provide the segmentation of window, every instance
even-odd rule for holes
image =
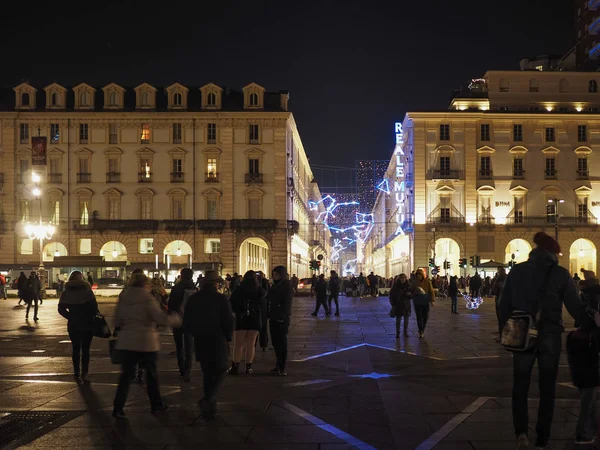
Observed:
[[[440,163],[440,176],[450,176],[450,157],[444,156],[445,157],[440,157],[439,161]]]
[[[182,124],[180,123],[174,123],[173,126],[173,143],[177,144],[181,144],[182,142]]]
[[[578,221],[581,222],[587,222],[588,216],[588,197],[584,197],[580,199],[580,203],[578,205]]]
[[[80,106],[88,106],[90,102],[89,100],[90,98],[89,93],[86,91],[85,91],[80,94]]]
[[[255,158],[250,158],[249,161],[249,173],[252,174],[258,174],[260,173],[259,168],[259,159]]]
[[[148,92],[146,91],[147,92],[143,92],[141,98],[141,105],[144,106],[150,106],[150,96]]]
[[[119,220],[120,216],[119,205],[120,201],[118,198],[112,197],[113,198],[108,198],[108,219],[111,220]]]
[[[108,161],[107,182],[110,183],[120,183],[119,157],[109,157]]]
[[[140,162],[140,169],[139,180],[140,182],[151,181],[152,176],[151,167],[151,161],[148,159],[141,159]]]
[[[257,124],[250,124],[249,127],[249,135],[250,143],[258,143],[259,139],[259,125]]]
[[[523,163],[523,159],[521,158],[515,158],[513,161],[513,177],[518,178],[520,178],[524,176]]]
[[[79,254],[83,255],[90,254],[91,254],[91,239],[89,238],[85,238],[83,239],[79,239]]]
[[[110,93],[109,98],[109,106],[118,106],[118,96],[117,92],[114,91]]]
[[[109,124],[109,144],[117,144],[118,142],[118,128],[117,124],[113,123]]]
[[[154,253],[153,242],[153,238],[143,238],[139,239],[139,253],[142,254],[150,254]]]
[[[19,128],[20,130],[20,142],[21,144],[25,144],[29,143],[29,124],[25,124],[21,123]]]
[[[524,198],[522,197],[514,197],[514,205],[513,212],[514,222],[517,223],[523,223],[524,221]]]
[[[487,177],[491,176],[491,157],[489,156],[484,156],[480,157],[480,176],[483,177]]]
[[[547,223],[555,223],[556,219],[556,211],[557,211],[555,202],[551,202],[553,203],[547,203],[546,208],[546,219]]]
[[[208,123],[207,126],[207,142],[210,144],[215,144],[216,142],[216,123]]]
[[[440,124],[440,140],[450,140],[450,125],[448,124]]]
[[[80,143],[85,144],[89,143],[88,142],[88,134],[89,130],[88,128],[88,124],[80,124],[79,129],[79,135]]]
[[[183,199],[177,198],[173,198],[172,201],[172,219],[175,220],[182,220],[183,218]]]
[[[90,203],[87,201],[81,201],[80,204],[80,215],[79,213],[80,221],[80,225],[88,225],[89,223],[89,209],[88,205]]]
[[[19,162],[19,183],[23,183],[26,181],[25,177],[26,177],[29,171],[29,160],[25,159],[20,159]]]
[[[256,198],[249,198],[248,201],[248,218],[251,219],[259,219],[260,217],[260,212],[259,214],[260,206],[260,199]]]
[[[21,220],[24,222],[28,222],[30,219],[30,205],[29,201],[25,200],[21,200]]]
[[[58,106],[59,104],[58,98],[58,94],[55,92],[54,91],[51,95],[51,106]]]
[[[149,144],[150,142],[151,136],[151,132],[150,125],[148,124],[142,124],[141,135],[140,139],[142,144]]]
[[[56,158],[53,158],[49,159],[49,172],[48,174],[50,183],[61,182],[62,171],[60,169],[60,159]]]
[[[548,179],[554,179],[556,176],[556,168],[555,163],[556,161],[554,157],[546,157],[545,160],[545,178]]]
[[[588,165],[587,158],[585,157],[579,157],[577,161],[578,165],[577,171],[578,177],[583,178],[587,178],[589,174],[588,173]]]
[[[489,141],[490,139],[490,125],[488,124],[482,124],[480,127],[480,137],[481,141]]]
[[[213,253],[220,253],[221,248],[220,247],[220,239],[210,239],[206,241],[206,253],[210,254]]]
[[[598,86],[597,81],[593,80],[590,80],[588,85],[588,89],[590,93],[597,93],[598,89]]]
[[[585,125],[578,125],[578,142],[587,142],[587,126]]]
[[[249,102],[250,106],[254,106],[255,107],[259,105],[258,100],[259,98],[257,93],[251,93],[249,98]]]
[[[178,158],[174,158],[172,161],[172,182],[183,182],[184,180],[183,167],[183,160]]]
[[[546,143],[547,142],[555,142],[555,128],[553,127],[546,127],[545,132]]]
[[[513,141],[518,142],[524,141],[523,140],[523,125],[521,124],[514,124],[513,127]]]
[[[152,197],[148,196],[143,196],[145,197],[140,197],[139,204],[140,209],[139,216],[141,220],[152,220]]]
[[[207,106],[216,106],[216,94],[212,92],[207,94]]]
[[[181,93],[178,92],[173,95],[173,105],[177,107],[181,107],[183,103],[183,97]]]
[[[59,124],[53,123],[51,124],[50,125],[50,142],[55,144],[60,142],[59,141],[60,135],[60,131]]]
[[[58,225],[60,221],[60,201],[54,201],[52,206],[52,217],[51,221],[54,225]]]
[[[79,174],[82,174],[89,175],[89,159],[87,158],[80,158],[79,161]]]
[[[25,93],[21,94],[21,106],[30,106],[30,94],[28,93]]]
[[[207,219],[210,220],[217,220],[218,218],[218,200],[215,198],[209,198],[206,205],[207,207]]]

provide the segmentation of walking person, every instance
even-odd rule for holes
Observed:
[[[560,252],[560,244],[550,236],[543,232],[538,232],[533,239],[537,247],[531,252],[527,261],[513,267],[507,277],[500,299],[500,324],[502,329],[514,311],[524,311],[535,317],[540,313],[540,319],[537,324],[538,334],[534,351],[513,353],[513,382],[512,401],[513,423],[516,436],[518,449],[525,449],[529,447],[528,432],[528,394],[532,370],[537,359],[539,370],[539,385],[540,397],[536,429],[536,447],[543,449],[548,445],[554,409],[556,381],[561,350],[561,334],[564,330],[562,323],[562,311],[564,303],[570,315],[579,322],[583,314],[583,309],[576,286],[568,271],[559,265],[557,256]]]
[[[5,300],[7,299],[6,288],[6,279],[4,275],[2,274],[0,274],[0,296],[2,296]]]
[[[26,315],[26,319],[28,319],[29,313],[32,303],[34,303],[34,321],[38,321],[38,305],[40,293],[41,286],[40,281],[35,272],[32,271],[29,278],[27,280],[25,286],[25,300],[27,304]]]
[[[502,329],[500,325],[499,305],[500,297],[503,288],[506,281],[507,275],[506,271],[504,267],[498,267],[498,271],[493,283],[491,287],[491,295],[495,297],[495,301],[496,313],[498,321],[498,329],[499,335],[498,342],[500,342],[500,337],[502,333]]]
[[[227,371],[229,352],[229,344],[232,338],[233,328],[233,315],[228,298],[224,295],[218,292],[217,285],[223,282],[216,271],[206,271],[202,288],[188,299],[184,313],[183,326],[193,334],[196,360],[200,362],[203,373],[203,381],[204,397],[198,402],[206,419],[213,419],[217,411],[217,404],[216,397],[220,386]]]
[[[474,276],[470,278],[469,283],[470,297],[473,299],[477,298],[480,294],[480,290],[482,286],[482,280],[478,272],[476,272]]]
[[[177,327],[181,325],[181,318],[175,314],[167,314],[162,311],[150,293],[151,287],[149,280],[144,274],[132,274],[128,287],[119,296],[114,318],[115,332],[118,338],[115,349],[123,352],[123,360],[118,386],[114,400],[113,417],[118,418],[125,418],[124,406],[126,402],[130,385],[136,373],[136,368],[139,362],[146,374],[147,390],[152,412],[168,410],[161,397],[156,365],[158,353],[160,349],[160,341],[157,325]]]
[[[378,282],[377,275],[376,277],[372,271],[368,276],[367,279],[369,286],[369,291],[371,296],[376,297],[378,293]]]
[[[287,354],[287,337],[289,329],[293,296],[293,292],[285,266],[278,266],[273,269],[272,275],[273,285],[268,296],[271,338],[276,355],[276,367],[270,371],[281,376],[287,376],[286,370]]]
[[[335,316],[340,316],[339,309],[339,299],[340,283],[340,279],[335,270],[330,271],[329,288],[330,293],[328,300],[328,311],[331,312],[331,304],[333,299],[335,301],[336,309]]]
[[[193,340],[192,334],[186,330],[184,325],[183,327],[173,329],[173,334],[175,345],[180,378],[183,378],[185,382],[189,382],[191,373],[192,362]],[[193,271],[189,268],[185,268],[180,271],[181,281],[172,288],[168,301],[168,310],[176,312],[183,316],[186,301],[189,297],[197,292],[193,278]]]
[[[452,276],[448,285],[448,295],[451,299],[451,314],[458,314],[458,296],[459,290],[456,276]]]
[[[84,280],[83,275],[80,271],[75,271],[71,273],[68,281],[65,286],[65,290],[61,295],[58,304],[58,311],[60,315],[67,319],[67,328],[72,347],[72,357],[74,377],[78,380],[88,381],[89,366],[90,360],[90,349],[93,336],[93,325],[94,319],[98,311],[98,305],[94,294],[89,284]]]
[[[406,338],[408,335],[408,323],[411,312],[411,287],[405,274],[402,274],[397,277],[392,286],[389,295],[389,301],[392,307],[392,312],[391,316],[396,318],[396,337],[400,337],[400,323],[403,318],[404,320],[403,334]]]
[[[315,295],[315,286],[317,282],[317,276],[314,272],[311,278],[311,289],[310,293],[311,297],[314,295]]]
[[[291,278],[292,287],[294,292],[294,296],[298,296],[298,290],[299,280],[295,273],[293,274]]]
[[[327,306],[327,283],[325,279],[324,274],[320,274],[313,288],[315,293],[316,299],[315,311],[310,315],[317,316],[321,306],[322,305],[325,312],[326,316],[330,316],[330,311]]]
[[[87,272],[87,282],[91,285],[89,286],[93,286],[94,282],[94,280],[92,276],[91,272]]]
[[[18,292],[19,301],[18,304],[19,306],[22,302],[26,303],[25,298],[25,291],[27,280],[28,280],[24,272],[21,272],[17,280],[16,285]]]
[[[412,298],[415,310],[419,334],[419,338],[423,338],[428,320],[430,308],[435,302],[435,294],[430,280],[426,278],[422,269],[418,269],[416,272],[415,279],[411,287]]]
[[[249,270],[244,276],[240,285],[232,295],[230,299],[232,310],[235,315],[234,350],[232,361],[232,365],[229,371],[229,375],[238,375],[243,351],[245,354],[245,372],[247,375],[253,372],[252,365],[255,355],[255,348],[258,335],[262,325],[262,304],[263,292],[258,282],[255,271]]]

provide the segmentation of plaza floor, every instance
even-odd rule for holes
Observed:
[[[312,317],[313,299],[295,298],[290,332],[288,377],[274,377],[266,373],[275,365],[273,352],[258,352],[252,376],[227,377],[219,397],[219,417],[208,424],[202,418],[196,401],[201,397],[201,371],[196,363],[190,384],[179,380],[171,335],[164,330],[159,361],[159,375],[163,397],[170,408],[167,412],[152,414],[143,386],[133,385],[126,408],[128,420],[115,422],[111,414],[119,368],[108,361],[107,340],[95,339],[92,344],[91,383],[77,384],[71,376],[70,344],[65,321],[56,311],[57,300],[47,299],[40,308],[40,322],[25,321],[25,308],[16,306],[16,300],[0,300],[0,448],[80,448],[182,449],[189,448],[224,449],[341,450],[348,449],[489,450],[514,448],[510,399],[512,376],[511,357],[493,341],[496,319],[491,299],[474,312],[461,307],[459,315],[451,315],[448,301],[440,301],[433,307],[425,339],[418,339],[413,313],[407,337],[395,338],[394,319],[389,318],[387,298],[341,299],[341,317]],[[571,449],[578,410],[577,391],[571,387],[564,357],[560,369],[551,449]],[[116,300],[102,299],[99,308],[111,322]],[[537,390],[535,377],[530,390],[530,417],[536,418]]]

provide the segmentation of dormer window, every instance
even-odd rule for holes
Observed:
[[[53,92],[51,95],[51,106],[59,106],[59,102],[58,95],[56,92]]]
[[[251,94],[250,95],[250,102],[249,100],[250,106],[256,107],[259,105],[258,100],[258,95],[257,93],[253,93]]]
[[[141,105],[144,106],[150,106],[150,97],[148,92],[143,92],[141,98]]]
[[[44,88],[46,96],[46,109],[60,109],[64,107],[66,102],[66,89],[56,83],[54,83]]]
[[[75,105],[74,105],[76,109],[92,109],[94,106],[94,101],[95,89],[92,87],[84,83],[81,83],[73,88],[74,95],[75,101]]]
[[[264,107],[264,97],[265,89],[261,86],[255,83],[251,83],[243,88],[244,98],[244,108],[252,108],[252,109]]]
[[[80,95],[80,106],[89,106],[90,100],[90,96],[88,92],[82,92]]]
[[[32,109],[36,107],[36,94],[37,90],[30,85],[26,83],[21,83],[21,84],[13,88],[15,95],[15,109]],[[50,104],[50,96],[48,92],[55,91],[56,89],[49,90],[50,86],[46,88],[47,108]]]
[[[30,106],[30,94],[28,93],[25,93],[21,94],[21,106]]]
[[[136,96],[136,107],[139,109],[151,109],[155,108],[155,104],[156,98],[155,99],[156,92],[156,88],[146,83],[143,83],[135,88]]]
[[[118,106],[118,94],[114,91],[110,93],[109,98],[109,106]]]
[[[212,92],[207,95],[207,105],[212,107],[216,106],[216,94],[213,92]]]
[[[102,89],[104,93],[103,108],[106,109],[122,109],[124,106],[124,97],[125,89],[114,83],[108,85],[103,87]]]
[[[212,83],[210,83],[200,88],[201,93],[202,105],[202,109],[220,109],[222,104],[222,88]]]
[[[181,107],[182,105],[182,94],[178,92],[173,95],[173,102],[174,106]]]
[[[187,95],[190,90],[186,87],[178,83],[175,83],[165,88],[166,93],[167,91],[168,105],[169,109],[187,109]]]

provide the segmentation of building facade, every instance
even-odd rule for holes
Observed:
[[[1,241],[2,266],[25,265],[38,258],[40,248],[22,232],[25,223],[41,220],[55,224],[56,232],[42,250],[47,266],[57,265],[61,257],[100,257],[102,270],[125,265],[166,271],[171,278],[180,267],[190,266],[198,270],[217,268],[225,273],[259,270],[269,273],[275,265],[284,265],[308,273],[310,261],[316,252],[329,256],[327,232],[316,225],[306,202],[319,194],[292,114],[288,110],[289,95],[285,91],[270,93],[256,83],[247,84],[241,92],[227,91],[212,83],[195,89],[177,83],[162,89],[144,83],[130,90],[113,83],[98,89],[84,83],[69,89],[55,83],[40,90],[25,83],[14,88],[13,101],[0,111],[0,150],[3,172],[1,212],[4,226]],[[32,141],[38,142],[45,137],[44,164],[32,166],[32,151],[38,156],[40,148],[32,148]],[[34,196],[32,176],[41,178],[41,196]]]
[[[597,249],[600,244],[597,218],[600,213],[600,122],[598,114],[600,73],[592,72],[489,71],[481,78],[472,81],[468,90],[456,94],[448,111],[408,113],[403,121],[405,153],[413,153],[410,171],[413,175],[414,209],[414,243],[410,256],[413,268],[427,268],[429,259],[433,257],[437,266],[443,267],[445,262],[450,263],[449,274],[465,273],[458,266],[459,258],[480,255],[481,261],[518,262],[525,260],[533,245],[533,235],[540,229],[558,237],[562,250],[560,263],[574,273],[583,268],[596,271],[598,263]],[[378,244],[376,233],[366,245],[366,260],[373,259],[372,268],[377,269],[375,258]],[[390,201],[391,194],[380,192],[378,202]],[[389,212],[375,222],[393,220],[393,214]],[[396,269],[384,275],[397,274]],[[386,206],[382,211],[394,210]]]

